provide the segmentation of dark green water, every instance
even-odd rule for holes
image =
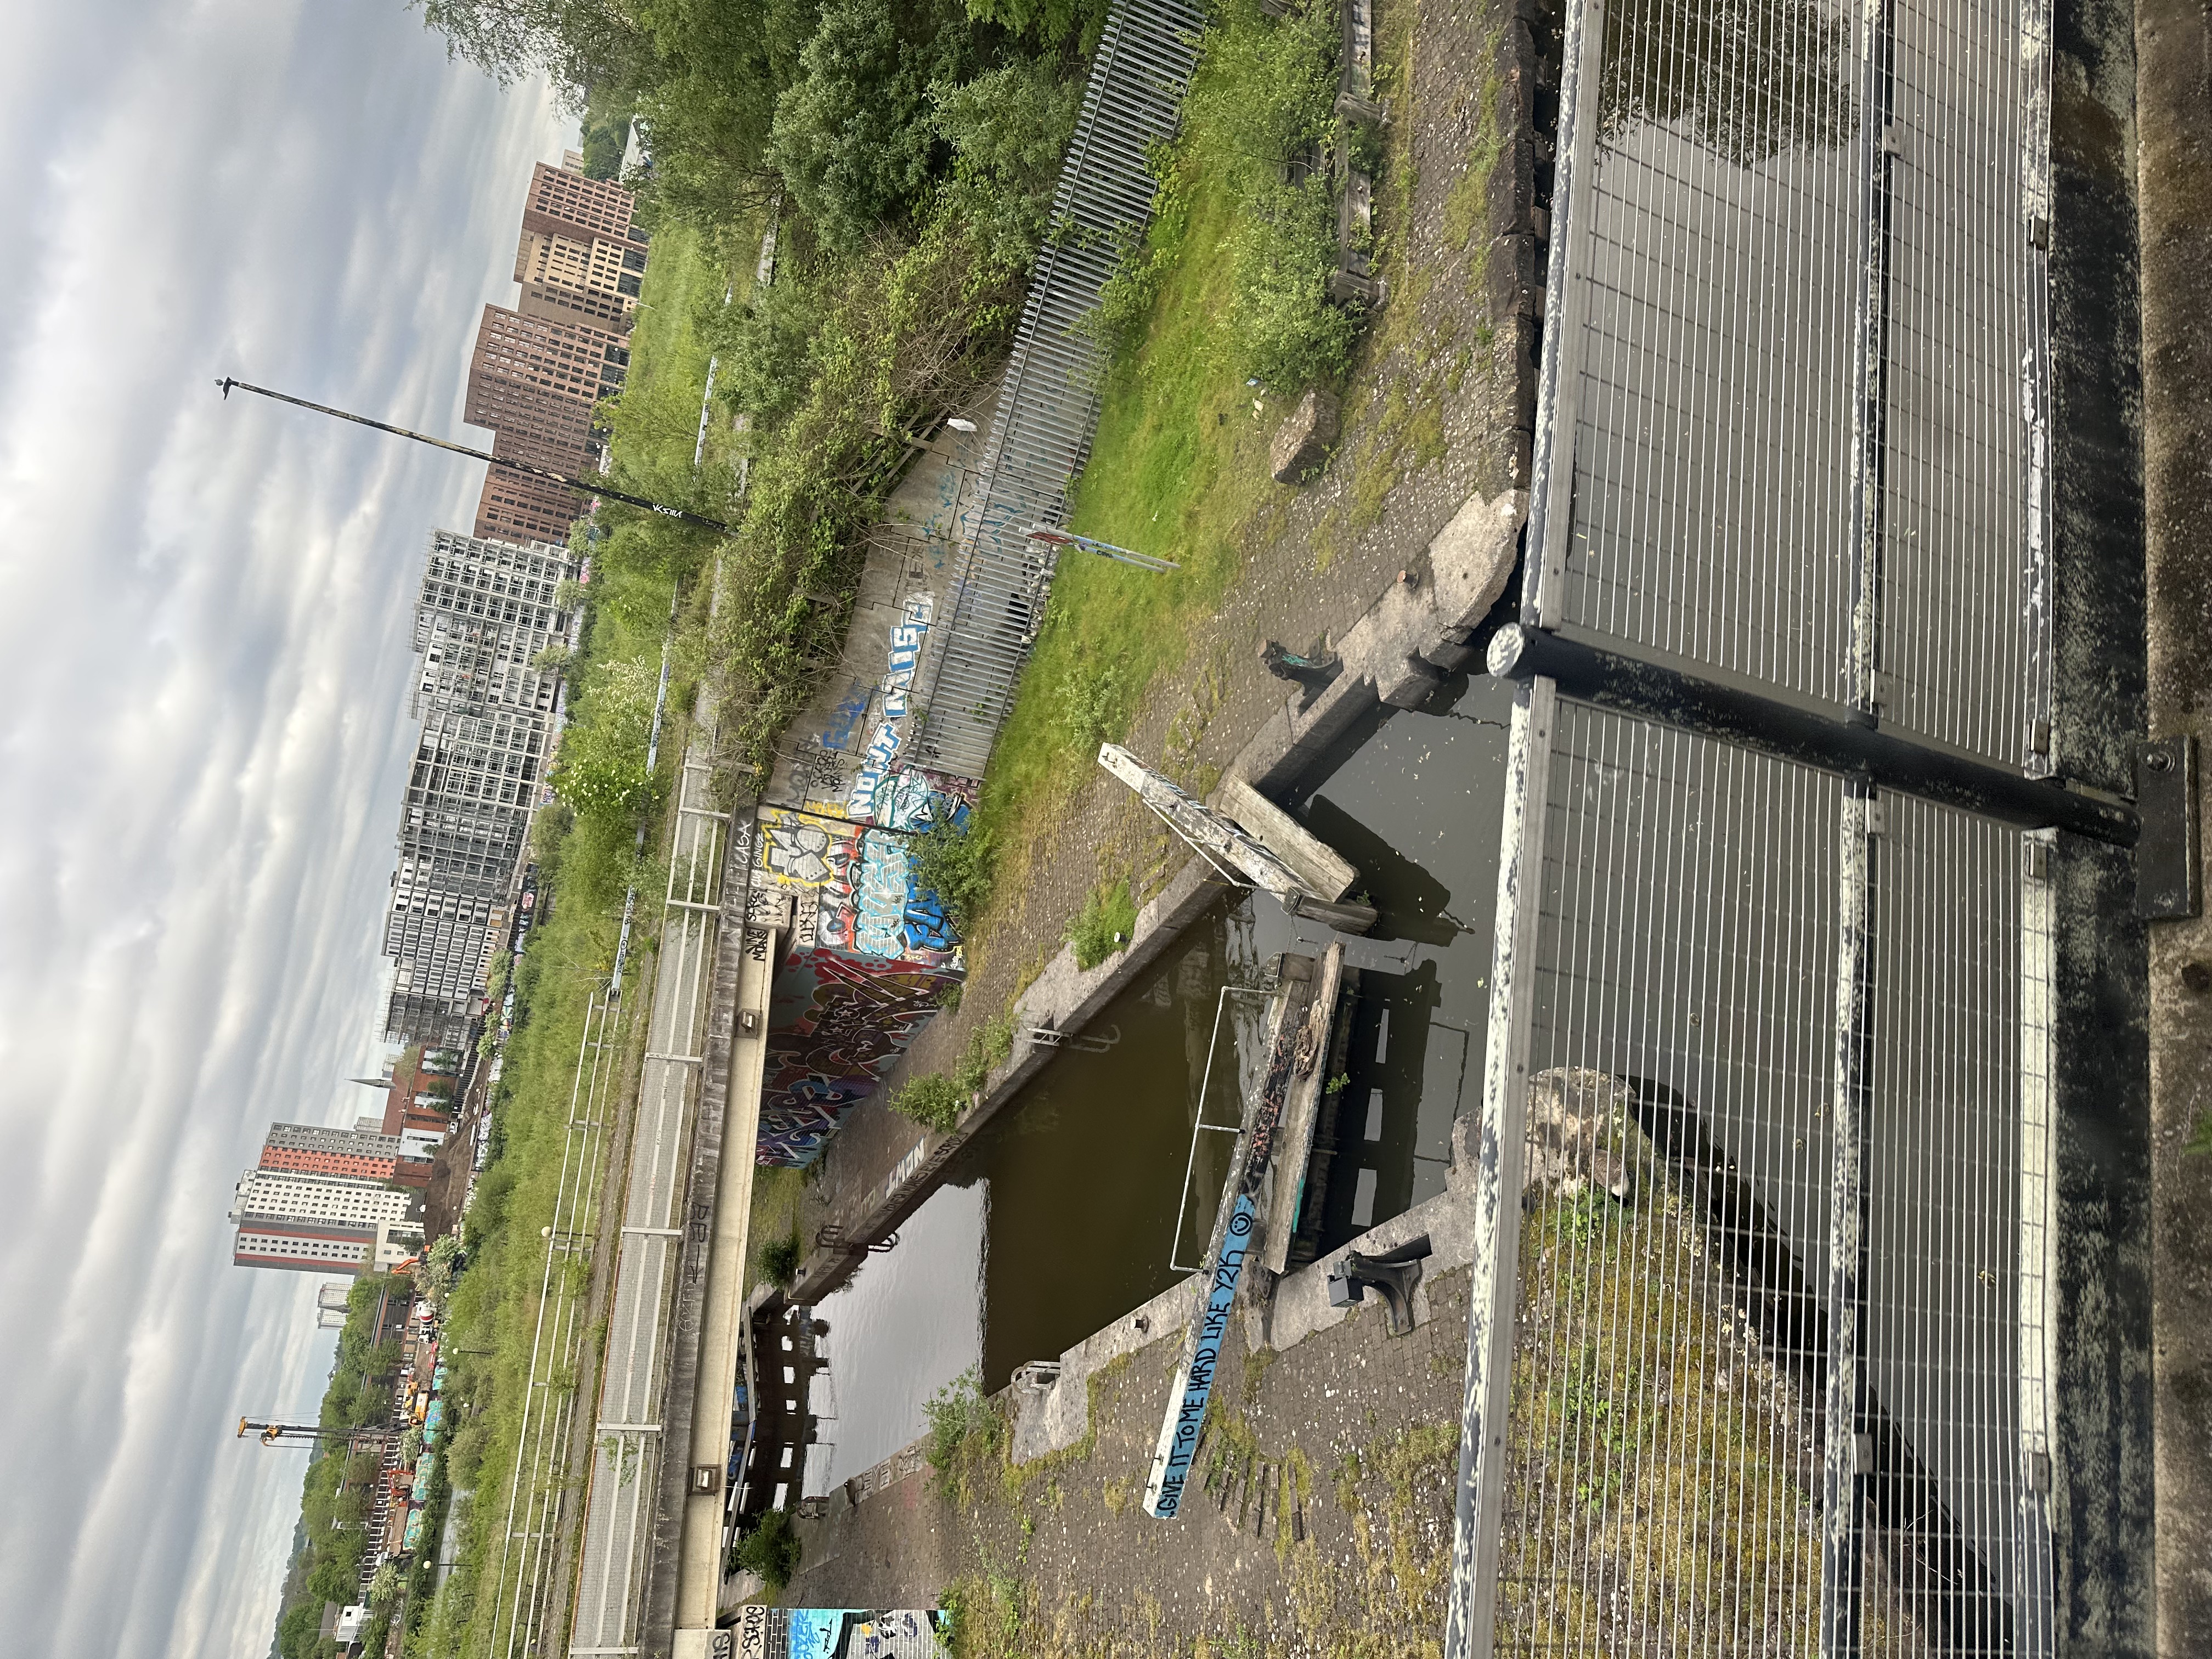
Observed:
[[[971,1363],[994,1389],[1024,1361],[1051,1358],[1173,1285],[1195,1260],[1217,1201],[1231,1137],[1200,1133],[1179,1253],[1176,1230],[1218,1015],[1220,1032],[1204,1109],[1206,1121],[1234,1123],[1239,1066],[1257,1060],[1265,1007],[1257,997],[1221,996],[1224,986],[1258,986],[1285,949],[1319,953],[1333,936],[1258,896],[1239,893],[1212,906],[1084,1033],[1111,1046],[1058,1054],[947,1171],[945,1191],[819,1312],[830,1322],[837,1455],[809,1479],[815,1488],[869,1467],[922,1431],[919,1401]],[[1363,890],[1382,915],[1370,938],[1346,941],[1348,962],[1360,968],[1333,1178],[1322,1200],[1325,1251],[1442,1189],[1451,1121],[1480,1092],[1510,686],[1480,677],[1451,683],[1426,709],[1394,712],[1357,728],[1297,786],[1285,805],[1359,869]]]

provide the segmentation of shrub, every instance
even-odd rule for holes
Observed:
[[[1012,33],[1026,36],[1046,46],[1081,40],[1085,53],[1102,31],[1108,9],[1107,0],[967,0],[969,15],[977,21],[998,24]]]
[[[736,1566],[758,1573],[771,1593],[781,1595],[799,1565],[801,1552],[800,1541],[787,1510],[774,1508],[765,1512],[739,1540],[732,1553]]]
[[[994,258],[1025,265],[1048,229],[1051,198],[1066,145],[1073,136],[1083,93],[1079,82],[1061,80],[1053,64],[1017,60],[956,87],[933,88],[933,127],[955,153],[953,173],[945,187],[942,207],[973,227]]]
[[[763,1249],[761,1261],[763,1275],[779,1289],[788,1290],[795,1279],[802,1255],[802,1244],[797,1232],[770,1240]]]
[[[1128,882],[1125,879],[1110,886],[1094,889],[1079,915],[1070,923],[1065,936],[1073,949],[1079,967],[1088,971],[1115,951],[1123,949],[1133,934],[1137,913]]]
[[[910,879],[916,890],[935,893],[957,932],[965,938],[988,901],[997,851],[988,831],[980,828],[972,816],[963,823],[939,823],[910,844]]]
[[[1002,1443],[1005,1424],[1000,1412],[980,1392],[980,1371],[973,1366],[936,1393],[924,1406],[927,1435],[926,1455],[931,1466],[940,1476],[951,1475],[965,1454],[995,1452]]]
[[[947,1131],[955,1126],[968,1098],[953,1082],[939,1073],[931,1073],[910,1079],[889,1101],[891,1109],[936,1130]]]
[[[920,202],[931,180],[936,134],[928,119],[932,82],[955,80],[967,36],[964,27],[943,27],[933,6],[895,7],[886,0],[827,0],[815,33],[800,53],[801,76],[776,101],[766,161],[783,178],[793,201],[827,246],[856,252],[884,222],[903,222]]]
[[[1127,720],[1124,681],[1110,665],[1085,665],[1077,667],[1060,686],[1059,725],[1071,746],[1085,753],[1085,758],[1103,743],[1118,738]]]
[[[1249,0],[1236,0],[1223,23],[1207,35],[1206,72],[1193,88],[1194,123],[1205,129],[1206,147],[1231,156],[1233,185],[1248,206],[1231,252],[1233,275],[1232,331],[1242,371],[1281,395],[1340,377],[1346,368],[1358,325],[1327,297],[1325,283],[1338,258],[1336,200],[1328,168],[1317,166],[1293,183],[1294,163],[1311,166],[1324,159],[1341,133],[1334,112],[1339,46],[1336,6],[1328,0],[1305,0],[1279,19],[1265,17]]]
[[[1337,380],[1346,368],[1358,331],[1353,317],[1329,300],[1325,285],[1338,260],[1336,210],[1333,190],[1325,174],[1313,174],[1298,185],[1282,184],[1254,198],[1236,241],[1234,332],[1243,367],[1277,395],[1293,396],[1309,384]]]

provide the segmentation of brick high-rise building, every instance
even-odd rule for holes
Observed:
[[[265,1139],[258,1163],[259,1169],[374,1182],[396,1182],[416,1188],[427,1184],[429,1171],[428,1160],[414,1155],[402,1142],[400,1133],[273,1122]]]
[[[493,453],[580,477],[599,467],[601,447],[591,418],[598,398],[622,385],[628,362],[627,337],[648,258],[647,233],[632,222],[632,197],[617,183],[590,179],[566,161],[562,167],[535,166],[523,213],[514,271],[520,295],[515,308],[487,306],[471,362],[465,420],[497,434]],[[495,467],[489,469],[473,526],[478,536],[563,543],[584,499],[559,488]]]
[[[586,322],[536,316],[488,304],[471,358],[464,417],[468,423],[495,431],[494,455],[580,477],[600,468],[603,446],[593,417],[599,398],[623,385],[629,355],[623,336]],[[568,525],[582,508],[583,500],[556,485],[494,465],[488,470],[475,523],[477,534],[529,532],[528,538],[565,543]]]
[[[580,158],[574,166],[556,167],[542,163],[534,166],[522,222],[525,233],[565,235],[581,240],[599,238],[639,246],[645,244],[644,232],[632,224],[634,198],[617,181],[594,179],[583,173]]]
[[[420,1250],[423,1237],[422,1227],[414,1223],[380,1223],[370,1226],[248,1214],[240,1216],[234,1250],[234,1265],[320,1273],[386,1271]]]
[[[267,1164],[271,1146],[279,1142],[314,1144],[316,1137],[346,1137],[346,1131],[317,1131],[311,1126],[273,1125],[263,1166],[246,1170],[237,1183],[228,1218],[238,1226],[233,1260],[238,1265],[301,1270],[360,1272],[386,1269],[419,1248],[423,1237],[420,1195],[373,1180],[313,1173]],[[300,1151],[301,1144],[278,1147],[279,1151]]]
[[[489,467],[471,530],[477,538],[524,544],[539,542],[559,545],[566,543],[579,510],[579,495],[568,488],[505,468]],[[514,458],[515,445],[502,433],[495,434],[492,453],[501,458]]]

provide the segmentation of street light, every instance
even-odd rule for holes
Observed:
[[[734,533],[729,525],[693,512],[614,489],[599,482],[578,478],[546,468],[474,449],[391,424],[227,377],[216,382],[226,401],[234,387],[436,447],[586,494],[596,495],[726,535]]]

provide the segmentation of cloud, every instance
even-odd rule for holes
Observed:
[[[471,329],[483,300],[504,295],[527,166],[557,151],[565,127],[540,86],[506,94],[460,69],[398,4],[295,0],[114,1],[33,11],[0,62],[0,207],[17,232],[0,296],[0,1318],[17,1360],[0,1383],[17,1431],[0,1454],[0,1620],[23,1652],[252,1654],[265,1649],[305,1463],[230,1438],[241,1413],[313,1411],[330,1346],[308,1328],[313,1278],[233,1269],[222,1213],[270,1118],[345,1121],[362,1092],[343,1083],[378,1055],[380,922],[405,757],[410,590],[433,524],[468,524],[480,476],[472,466],[212,386],[225,372],[448,432],[457,428]]]

